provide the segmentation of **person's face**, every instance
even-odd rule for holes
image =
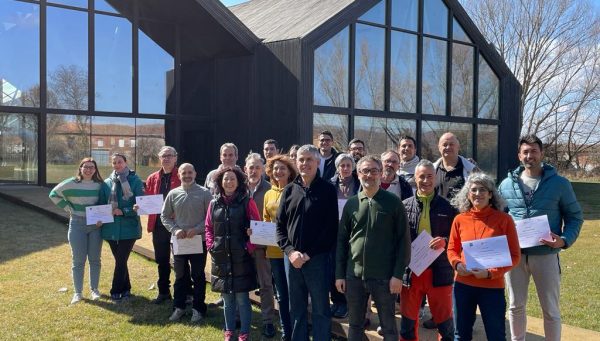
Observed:
[[[536,169],[541,167],[541,163],[543,159],[543,153],[537,143],[531,144],[527,144],[525,143],[520,146],[519,151],[519,155],[518,153],[519,160],[525,168],[530,169]]]
[[[220,160],[223,166],[228,167],[233,167],[237,161],[237,156],[234,148],[230,147],[228,147],[223,149],[220,155]]]
[[[454,158],[458,157],[458,154],[460,147],[458,139],[452,134],[445,134],[439,139],[438,147],[439,151],[443,158]]]
[[[222,181],[222,185],[226,195],[230,195],[233,194],[236,190],[238,186],[238,181],[236,176],[234,172],[230,171],[229,171],[224,174]]]
[[[401,143],[400,144],[398,149],[400,156],[401,160],[405,162],[413,159],[416,153],[416,147],[411,139],[404,139],[399,142]]]
[[[364,156],[365,152],[364,145],[361,143],[352,143],[349,148],[349,152],[355,160],[356,161],[357,161]]]
[[[339,164],[338,169],[338,171],[342,178],[346,178],[351,176],[352,174],[352,163],[350,160],[346,159],[345,159]]]
[[[320,136],[319,134],[319,148],[322,153],[326,153],[330,152],[333,144],[333,139],[328,135],[321,134]]]
[[[364,189],[369,190],[374,190],[379,188],[381,183],[381,169],[376,162],[372,161],[364,161],[360,166],[357,173],[361,184]]]
[[[162,169],[169,169],[169,170],[173,168],[177,162],[177,155],[170,150],[167,150],[160,156],[159,157]]]
[[[80,167],[80,171],[84,180],[91,180],[96,171],[96,168],[93,162],[84,162]]]
[[[264,144],[263,151],[263,153],[266,159],[272,158],[274,156],[278,153],[275,144]]]
[[[196,177],[196,173],[192,167],[186,166],[187,167],[179,168],[178,172],[182,183],[186,185],[190,185],[194,183]]]
[[[398,156],[394,153],[389,152],[382,156],[382,162],[384,166],[384,167],[388,167],[392,168],[394,173],[399,170],[400,162]]]
[[[273,176],[274,180],[278,182],[279,184],[288,182],[290,174],[290,171],[285,163],[279,161],[275,161],[273,165]]]
[[[479,184],[472,184],[469,188],[468,198],[474,208],[480,210],[488,206],[490,202],[491,196],[492,198],[492,193],[488,191],[485,187]]]
[[[116,156],[112,158],[112,165],[114,170],[119,173],[120,172],[122,172],[127,166],[127,164],[125,160],[120,156]]]
[[[297,158],[297,149],[294,149],[290,151],[289,156],[292,160],[296,160]]]
[[[415,171],[415,179],[418,193],[422,194],[427,196],[433,193],[435,189],[435,183],[436,179],[434,170],[430,167],[418,167]]]
[[[316,176],[318,168],[319,161],[313,153],[307,151],[302,153],[298,153],[296,163],[301,176],[306,177],[312,177]]]
[[[262,163],[262,162],[253,159],[249,161],[245,165],[244,169],[247,176],[248,176],[249,182],[253,184],[259,182],[260,178],[261,178],[264,171],[264,167]]]

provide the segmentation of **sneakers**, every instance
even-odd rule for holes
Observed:
[[[122,298],[122,295],[119,293],[118,293],[111,294],[111,298],[110,296],[111,301],[116,302],[114,303],[118,303],[121,302]]]
[[[219,307],[224,305],[224,302],[222,297],[220,297],[215,301],[213,302],[208,304],[208,306],[212,308],[213,307]]]
[[[233,341],[233,331],[226,331],[228,330],[224,331],[224,341]]]
[[[192,316],[190,321],[192,322],[190,323],[198,323],[202,321],[204,317],[200,312],[195,309],[192,309]]]
[[[170,293],[166,294],[159,294],[156,298],[151,301],[151,303],[156,304],[160,304],[164,302],[172,299],[172,297]]]
[[[238,341],[246,341],[250,340],[250,337],[248,333],[240,333],[238,336]]]
[[[346,318],[348,315],[348,309],[346,304],[338,304],[336,307],[335,311],[332,311],[332,317],[340,319]]]
[[[101,297],[101,295],[98,289],[92,289],[91,292],[91,299],[92,301],[96,301],[100,299]]]
[[[267,338],[272,338],[275,336],[276,332],[274,325],[272,323],[268,323],[263,325],[262,335],[266,337]]]
[[[75,304],[83,300],[83,297],[81,293],[75,293],[73,296],[72,300],[71,300],[70,304]]]
[[[185,310],[180,308],[175,308],[173,311],[173,312],[169,318],[169,321],[173,322],[177,321],[185,314]]]

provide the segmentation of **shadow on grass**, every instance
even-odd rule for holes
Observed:
[[[598,193],[600,193],[600,183],[573,182],[572,185],[575,192],[578,200],[583,209],[584,215],[584,220],[596,220],[600,219],[600,200],[598,200]]]

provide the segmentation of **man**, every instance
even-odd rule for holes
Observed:
[[[174,255],[175,282],[174,287],[174,309],[169,321],[178,321],[185,313],[186,298],[188,290],[188,281],[186,276],[191,276],[193,290],[192,313],[191,323],[198,323],[205,317],[207,309],[205,302],[205,289],[206,281],[204,272],[207,251],[205,241],[205,220],[208,207],[212,197],[208,189],[195,183],[196,174],[194,166],[188,163],[180,165],[178,172],[182,185],[171,190],[165,199],[161,215],[161,220],[168,231],[178,239],[191,238],[197,235],[202,236],[203,249],[194,254]]]
[[[339,153],[332,147],[334,142],[332,133],[327,130],[320,132],[318,137],[319,141],[319,145],[320,161],[318,169],[322,178],[328,181],[334,176],[336,171],[335,166],[335,159]]]
[[[215,169],[211,171],[207,174],[204,186],[210,190],[213,195],[216,187],[213,180],[213,176],[220,170],[227,167],[238,167],[236,163],[238,159],[238,149],[236,145],[232,143],[224,143],[220,148],[220,160],[221,164]]]
[[[569,181],[558,174],[555,168],[542,162],[544,157],[543,144],[536,135],[526,135],[519,140],[518,155],[521,166],[509,173],[507,178],[502,181],[499,188],[500,193],[507,201],[509,213],[516,221],[538,216],[547,216],[551,232],[551,240],[540,239],[540,246],[521,249],[522,256],[518,265],[505,275],[509,301],[509,318],[512,340],[525,340],[526,330],[526,306],[530,277],[533,277],[543,314],[545,340],[553,341],[561,339],[561,319],[559,306],[560,288],[560,267],[559,254],[561,250],[571,247],[575,242],[579,234],[583,221],[582,211]]]
[[[335,187],[327,181],[317,175],[320,155],[318,149],[312,145],[304,145],[298,149],[296,161],[300,175],[291,183],[283,189],[276,220],[276,227],[278,244],[285,254],[286,270],[288,278],[291,318],[293,326],[291,341],[308,341],[307,309],[309,293],[312,303],[312,329],[314,341],[330,341],[331,315],[329,304],[329,278],[326,274],[329,254],[335,245],[338,221],[337,195]]]
[[[265,160],[267,160],[271,158],[280,153],[280,151],[279,146],[277,141],[273,139],[269,139],[263,142],[263,153]]]
[[[464,157],[459,155],[460,145],[458,138],[452,132],[447,132],[441,136],[438,143],[438,147],[441,157],[433,164],[436,168],[436,181],[437,185],[436,190],[439,195],[450,200],[458,193],[463,186],[467,177],[471,173],[479,170],[476,165]]]
[[[274,305],[274,295],[270,262],[266,257],[266,246],[257,245],[252,255],[255,263],[260,289],[260,299],[261,313],[263,324],[263,329],[262,334],[269,339],[275,336],[275,328],[273,324],[273,319],[275,314]],[[264,170],[264,165],[263,161],[258,153],[252,153],[246,156],[244,170],[248,178],[248,185],[250,197],[253,198],[261,215],[263,211],[264,195],[272,186],[263,178]]]
[[[395,295],[401,293],[403,272],[410,260],[410,237],[406,222],[406,213],[399,197],[380,188],[382,162],[374,156],[364,156],[358,163],[358,176],[362,186],[362,191],[348,200],[344,208],[338,231],[336,258],[336,288],[346,294],[349,308],[349,324],[348,341],[363,340],[367,298],[371,295],[377,307],[378,314],[385,341],[399,340],[395,320]]]
[[[400,158],[397,152],[393,150],[388,150],[381,154],[381,160],[384,167],[381,179],[381,186],[383,189],[396,195],[402,200],[406,199],[413,196],[413,190],[409,183],[397,174],[400,163]]]
[[[416,190],[416,183],[414,178],[415,170],[416,166],[419,161],[419,157],[416,154],[416,141],[413,137],[409,136],[401,136],[398,147],[398,151],[400,158],[400,163],[399,167],[398,174],[406,180],[410,184],[413,189],[413,191]]]
[[[354,159],[356,164],[363,156],[365,156],[366,149],[365,151],[365,145],[363,141],[357,138],[354,138],[349,142],[348,147],[348,152]]]
[[[418,322],[421,304],[426,295],[429,302],[430,310],[435,324],[443,341],[450,341],[454,339],[454,332],[452,304],[452,293],[454,278],[454,272],[445,251],[424,271],[418,276],[408,270],[406,276],[407,282],[401,293],[401,340],[418,340]],[[432,163],[427,160],[421,160],[415,167],[415,180],[417,187],[416,195],[403,201],[406,208],[411,241],[414,241],[424,230],[434,238],[429,243],[430,249],[446,249],[453,219],[458,213],[446,199],[436,194],[435,189],[436,184],[435,169]]]

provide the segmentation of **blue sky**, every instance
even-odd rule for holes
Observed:
[[[230,6],[238,4],[244,2],[248,1],[246,0],[221,0],[222,3],[226,6]]]

